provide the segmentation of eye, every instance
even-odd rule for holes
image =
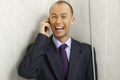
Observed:
[[[62,16],[62,18],[66,18],[66,16]]]
[[[52,16],[52,18],[57,18],[57,16]]]

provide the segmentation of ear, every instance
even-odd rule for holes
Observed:
[[[71,20],[71,24],[74,24],[75,20],[75,19],[74,15]]]

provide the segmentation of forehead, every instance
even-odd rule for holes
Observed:
[[[55,4],[51,7],[50,12],[50,14],[71,14],[71,12],[70,8],[67,4],[63,3],[61,4]]]

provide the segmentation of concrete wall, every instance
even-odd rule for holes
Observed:
[[[91,17],[92,23],[91,21],[92,25],[92,35],[93,45],[95,46],[97,55],[98,69],[98,74],[99,80],[119,80],[120,64],[120,34],[119,36],[120,32],[120,26],[119,28],[120,19],[120,1],[118,0],[91,0]]]

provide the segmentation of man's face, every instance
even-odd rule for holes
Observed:
[[[53,5],[50,11],[49,17],[52,31],[54,35],[57,39],[64,39],[65,40],[69,38],[70,34],[69,33],[71,24],[73,24],[74,20],[73,16],[72,16],[70,8],[67,4],[63,3],[64,4],[57,4]]]

